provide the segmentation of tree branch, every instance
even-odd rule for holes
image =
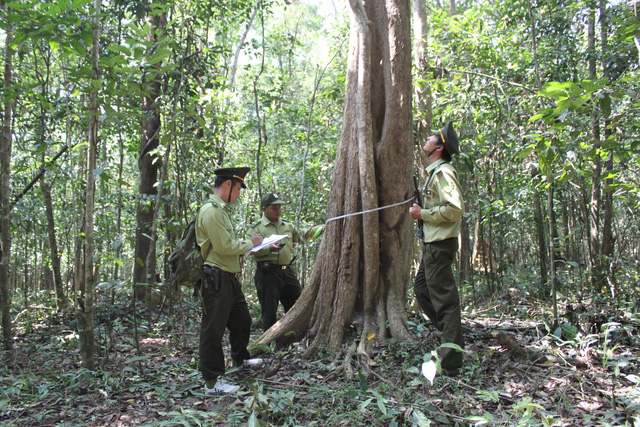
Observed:
[[[41,167],[36,175],[32,180],[14,199],[13,203],[11,204],[11,208],[25,195],[29,192],[34,185],[44,176],[44,174],[53,163],[60,157],[69,149],[69,145],[65,145],[51,160]]]

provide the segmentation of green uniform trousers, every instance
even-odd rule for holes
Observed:
[[[229,329],[229,338],[231,349],[231,357],[234,362],[239,363],[251,357],[247,349],[250,338],[251,318],[239,280],[234,275],[223,272],[220,276],[220,289],[216,292],[212,286],[208,285],[206,279],[202,290],[203,310],[201,326],[199,355],[200,359],[200,370],[205,381],[214,380],[225,373],[225,363],[222,342],[225,329]]]
[[[441,333],[441,343],[454,343],[463,348],[464,342],[462,333],[460,299],[452,269],[452,265],[458,246],[457,238],[451,238],[441,241],[433,242],[424,244],[422,261],[415,279],[414,290],[416,298],[424,312],[435,326]],[[454,370],[462,366],[462,353],[450,348],[442,348],[439,353],[442,368],[446,370]]]
[[[280,266],[271,264],[266,268],[261,268],[262,263],[258,263],[258,267],[254,277],[254,281],[261,307],[262,317],[262,323],[264,331],[268,330],[277,320],[278,303],[282,303],[285,313],[295,304],[301,293],[301,287],[295,272],[289,265],[284,269]]]

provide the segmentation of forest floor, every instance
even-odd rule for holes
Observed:
[[[124,307],[112,307],[102,318],[98,317],[96,360],[100,367],[92,372],[81,368],[73,315],[34,308],[16,320],[15,363],[0,365],[0,425],[12,426],[85,425],[93,426],[218,425],[386,426],[467,425],[543,425],[562,426],[623,425],[640,426],[640,320],[630,315],[609,316],[606,323],[588,323],[589,312],[579,313],[583,321],[566,322],[554,330],[544,325],[538,304],[514,306],[493,300],[485,309],[463,314],[466,344],[464,369],[455,377],[437,375],[432,383],[422,374],[422,365],[438,346],[438,335],[419,314],[409,313],[409,325],[416,339],[411,342],[384,341],[374,344],[368,369],[361,369],[358,361],[348,356],[331,357],[319,353],[314,360],[302,360],[305,343],[269,349],[264,366],[254,371],[231,369],[226,380],[242,385],[239,394],[223,396],[206,397],[197,367],[197,305],[187,307],[187,346],[183,346],[179,315],[162,315],[152,322],[143,321],[138,324],[139,351],[133,334],[133,319]],[[254,325],[254,339],[259,335],[258,325]]]

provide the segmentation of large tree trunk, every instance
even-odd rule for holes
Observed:
[[[146,283],[146,270],[155,270],[155,265],[146,265],[148,258],[155,264],[155,254],[149,257],[151,231],[154,213],[158,167],[157,156],[155,152],[158,146],[160,137],[161,120],[157,101],[161,93],[161,74],[158,69],[163,65],[159,62],[153,65],[154,70],[150,70],[144,76],[143,119],[140,156],[139,161],[140,180],[139,185],[139,200],[137,210],[137,222],[133,278],[134,284]],[[150,19],[150,28],[148,39],[155,47],[164,36],[167,18],[165,13],[154,13]],[[142,300],[149,295],[148,286],[137,285],[135,289],[135,299]],[[153,51],[148,54],[153,55]]]
[[[9,270],[11,251],[11,229],[10,210],[11,179],[12,117],[12,97],[7,95],[13,90],[12,73],[12,64],[13,50],[10,46],[13,40],[13,26],[10,22],[6,30],[3,87],[4,97],[2,134],[0,159],[1,163],[1,175],[0,184],[2,205],[0,227],[1,236],[0,257],[0,294],[2,309],[2,326],[4,347],[10,357],[13,353],[13,344],[12,325],[10,309],[11,305],[11,296],[9,278]]]
[[[80,295],[76,316],[78,323],[82,364],[84,368],[92,370],[95,366],[94,319],[94,284],[96,280],[94,272],[93,255],[94,241],[93,237],[94,225],[95,179],[93,171],[96,167],[98,115],[97,92],[95,88],[90,95],[87,158],[86,180],[85,219],[84,276],[85,284],[84,293]],[[91,60],[92,68],[92,81],[99,80],[99,64],[100,12],[101,0],[94,0],[94,22],[92,56]]]
[[[328,218],[405,201],[412,195],[412,157],[413,140],[411,110],[411,69],[410,14],[408,2],[400,0],[372,1],[350,0],[353,16],[347,77],[343,128],[332,179],[332,188],[328,208]],[[360,353],[366,353],[372,337],[383,338],[390,335],[399,339],[411,339],[406,324],[405,305],[412,253],[413,225],[407,203],[389,209],[328,222],[319,254],[309,281],[296,305],[258,341],[264,343],[283,338],[290,330],[300,334],[308,330],[313,341],[305,356],[310,357],[321,344],[334,352],[342,345],[346,328],[357,318],[361,326]]]

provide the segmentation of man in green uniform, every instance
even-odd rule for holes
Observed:
[[[414,203],[409,210],[414,219],[423,221],[423,241],[424,245],[422,261],[415,279],[414,289],[416,298],[425,313],[441,333],[441,342],[458,344],[462,349],[464,345],[462,332],[460,300],[452,270],[452,263],[458,248],[458,239],[461,218],[464,212],[464,203],[460,186],[455,169],[449,163],[453,154],[459,154],[457,136],[451,121],[440,130],[434,131],[422,148],[428,155],[430,163],[426,170],[428,178],[423,195],[423,206]],[[450,348],[442,348],[439,353],[444,374],[455,376],[462,365],[462,353]]]
[[[203,310],[200,335],[200,368],[205,384],[205,394],[233,393],[240,388],[236,385],[232,385],[218,379],[225,371],[225,364],[222,342],[225,329],[229,329],[229,337],[232,359],[235,366],[257,367],[263,363],[262,359],[251,359],[247,348],[250,337],[251,317],[237,275],[240,270],[240,257],[254,247],[262,243],[262,237],[256,234],[249,239],[240,239],[236,238],[229,211],[229,205],[235,202],[239,196],[241,188],[245,188],[244,179],[250,168],[222,168],[215,170],[216,177],[213,194],[208,202],[201,207],[196,217],[196,238],[202,254],[206,280],[202,288]]]
[[[294,305],[301,293],[301,287],[295,271],[291,268],[293,244],[304,241],[313,241],[323,232],[323,225],[313,227],[306,231],[302,237],[291,222],[281,218],[282,212],[281,205],[287,203],[279,199],[278,195],[271,193],[264,195],[261,201],[262,217],[252,225],[252,231],[266,238],[274,234],[289,236],[260,250],[254,254],[257,265],[254,281],[261,306],[262,318],[262,325],[265,332],[277,321],[277,314],[278,304],[282,303],[285,313]]]

